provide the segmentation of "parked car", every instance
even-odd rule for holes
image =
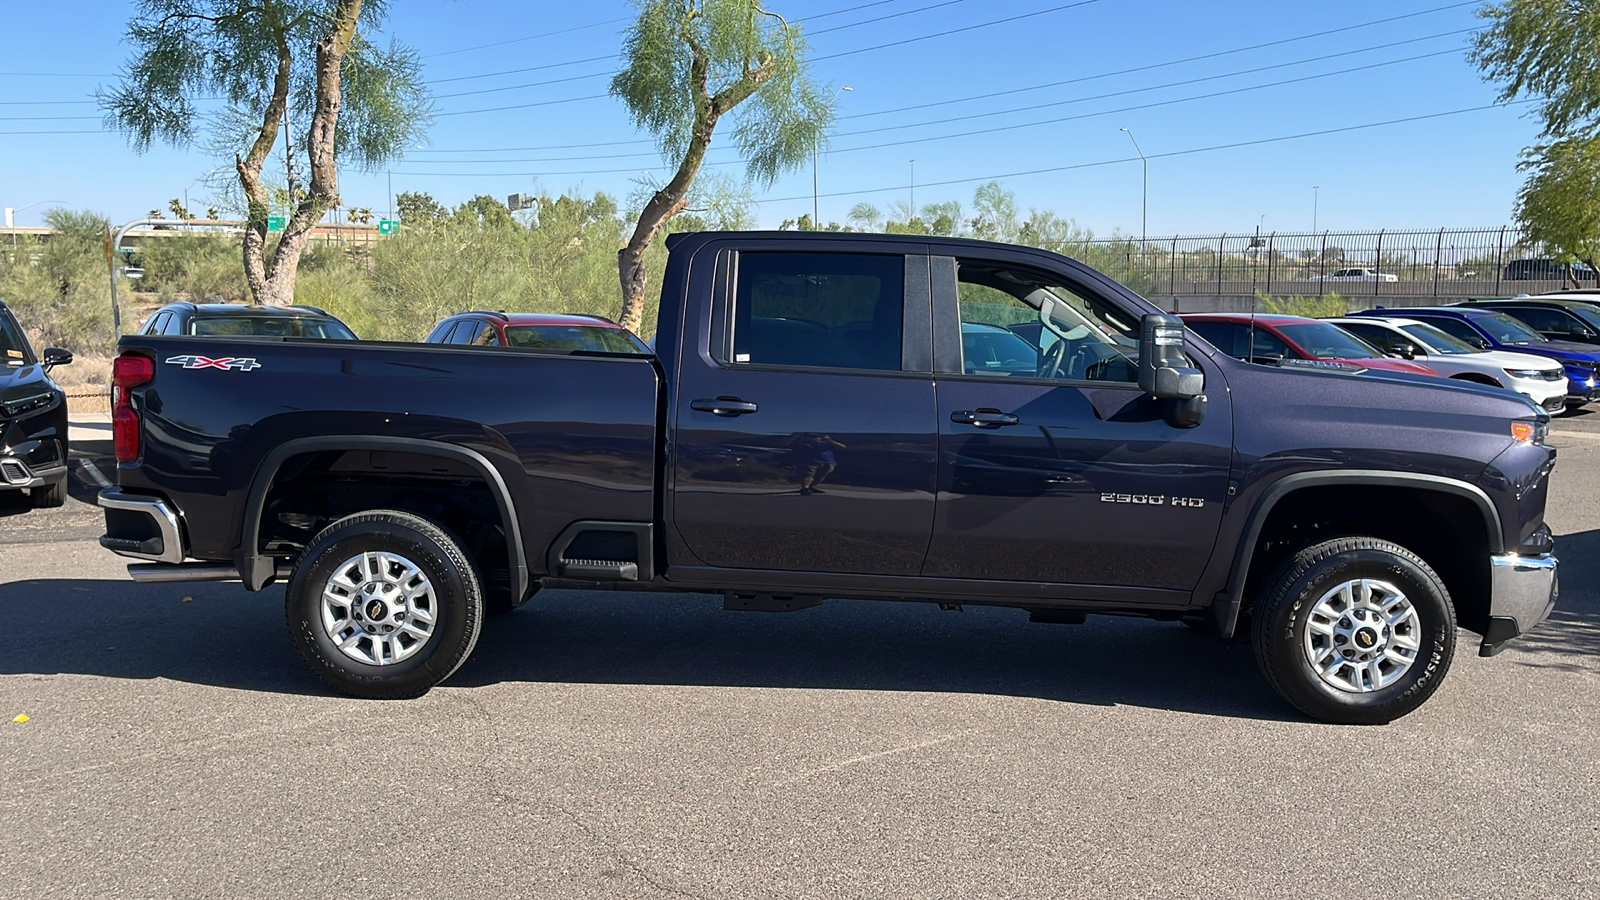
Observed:
[[[1589,344],[1600,344],[1600,310],[1591,304],[1572,299],[1525,297],[1527,298],[1471,300],[1457,305],[1496,310],[1517,319],[1550,340]]]
[[[1363,368],[1430,376],[1439,374],[1424,364],[1386,357],[1384,352],[1334,325],[1318,319],[1287,315],[1263,314],[1201,313],[1182,316],[1192,331],[1229,356],[1255,361],[1293,364],[1299,361],[1357,366]]]
[[[0,300],[0,422],[0,492],[26,490],[34,508],[58,507],[64,504],[68,462],[69,431],[65,393],[49,376],[50,369],[73,362],[73,353],[59,348],[47,348],[39,358],[10,309]]]
[[[117,362],[117,485],[104,491],[107,548],[142,561],[129,570],[140,581],[241,580],[250,591],[287,579],[287,626],[310,668],[342,692],[373,698],[416,697],[455,672],[475,647],[487,608],[510,609],[542,587],[713,593],[731,610],[796,611],[838,597],[1019,607],[1040,623],[1078,623],[1090,612],[1193,619],[1225,637],[1248,621],[1268,683],[1307,715],[1347,723],[1384,723],[1417,707],[1438,688],[1454,654],[1458,624],[1483,635],[1479,653],[1491,655],[1545,618],[1555,603],[1554,541],[1542,518],[1554,452],[1545,441],[1549,417],[1523,397],[1493,387],[1379,371],[1250,365],[1221,354],[1151,303],[1082,264],[1044,250],[940,237],[796,232],[697,233],[668,237],[656,355],[536,349],[511,353],[440,344],[217,341],[216,353],[250,355],[257,365],[236,371],[165,365],[196,341],[158,336],[124,337]],[[962,326],[1034,318],[1055,338],[1032,366],[968,366]],[[1139,677],[1131,657],[1107,677]]]
[[[1578,408],[1600,398],[1600,347],[1563,341],[1550,341],[1520,321],[1496,310],[1474,306],[1416,307],[1389,309],[1380,307],[1351,314],[1358,317],[1391,317],[1397,314],[1432,325],[1465,342],[1484,350],[1503,350],[1545,357],[1562,363],[1567,379],[1567,405],[1569,409]]]
[[[1563,367],[1547,357],[1504,351],[1483,350],[1422,321],[1403,318],[1367,318],[1345,317],[1328,320],[1388,354],[1423,363],[1445,377],[1499,386],[1521,393],[1552,414],[1563,412],[1566,404],[1567,386]]]
[[[1393,283],[1398,281],[1398,277],[1392,274],[1382,273],[1375,269],[1359,268],[1342,268],[1326,274],[1314,276],[1307,280],[1322,282],[1376,282]]]
[[[152,314],[138,332],[142,335],[255,337],[284,337],[357,340],[355,333],[336,317],[319,308],[303,305],[277,306],[225,303],[198,303],[180,301],[165,305]]]
[[[1559,263],[1547,257],[1509,261],[1502,270],[1502,280],[1511,281],[1527,280],[1580,281],[1595,281],[1595,271],[1583,262]]]
[[[425,339],[425,343],[443,343],[472,346],[526,348],[624,353],[650,353],[650,348],[628,330],[602,316],[585,314],[541,314],[474,311],[448,317],[437,323]]]

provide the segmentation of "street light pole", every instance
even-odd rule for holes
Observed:
[[[1128,135],[1141,159],[1143,170],[1142,211],[1141,224],[1141,263],[1143,264],[1147,249],[1148,195],[1148,161],[1133,134],[1129,128],[1124,127],[1119,129]]]
[[[818,183],[818,163],[819,147],[821,136],[819,132],[813,144],[813,218],[812,222],[814,230],[820,230],[819,198]],[[844,92],[854,92],[850,86],[843,86],[834,92],[830,105]]]
[[[916,218],[916,210],[914,197],[915,187],[915,160],[913,157],[910,161],[910,215],[912,219]]]
[[[33,207],[45,204],[63,204],[67,201],[55,200],[41,200],[16,208],[8,208],[6,226],[15,228],[14,218],[14,214]],[[13,231],[13,250],[17,245],[17,237],[15,231]]]

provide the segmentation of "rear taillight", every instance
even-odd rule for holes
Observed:
[[[140,419],[131,402],[132,390],[153,380],[154,365],[150,358],[141,356],[121,355],[113,363],[113,432],[115,456],[119,462],[131,462],[138,459],[140,452]]]

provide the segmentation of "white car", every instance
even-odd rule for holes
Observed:
[[[1560,363],[1545,357],[1505,351],[1481,350],[1426,323],[1401,317],[1359,317],[1328,320],[1389,354],[1423,363],[1445,377],[1499,386],[1521,393],[1551,414],[1561,413],[1566,407],[1567,381]]]
[[[1398,281],[1398,276],[1386,273],[1381,273],[1374,269],[1366,268],[1341,268],[1325,275],[1313,276],[1308,280],[1323,282],[1375,282],[1393,283]]]

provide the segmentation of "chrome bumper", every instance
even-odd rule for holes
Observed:
[[[108,513],[108,532],[99,539],[103,547],[125,557],[165,563],[181,563],[186,557],[178,515],[166,502],[156,497],[124,494],[118,487],[112,486],[101,490],[98,496],[98,505],[110,511],[140,515],[148,519],[141,528],[132,529],[132,536],[121,528],[115,528],[122,534],[113,534],[112,515]]]
[[[1559,586],[1557,571],[1558,563],[1554,555],[1523,556],[1510,553],[1491,556],[1492,579],[1489,623],[1480,648],[1480,656],[1491,656],[1503,649],[1507,642],[1528,632],[1549,616],[1558,598]]]

